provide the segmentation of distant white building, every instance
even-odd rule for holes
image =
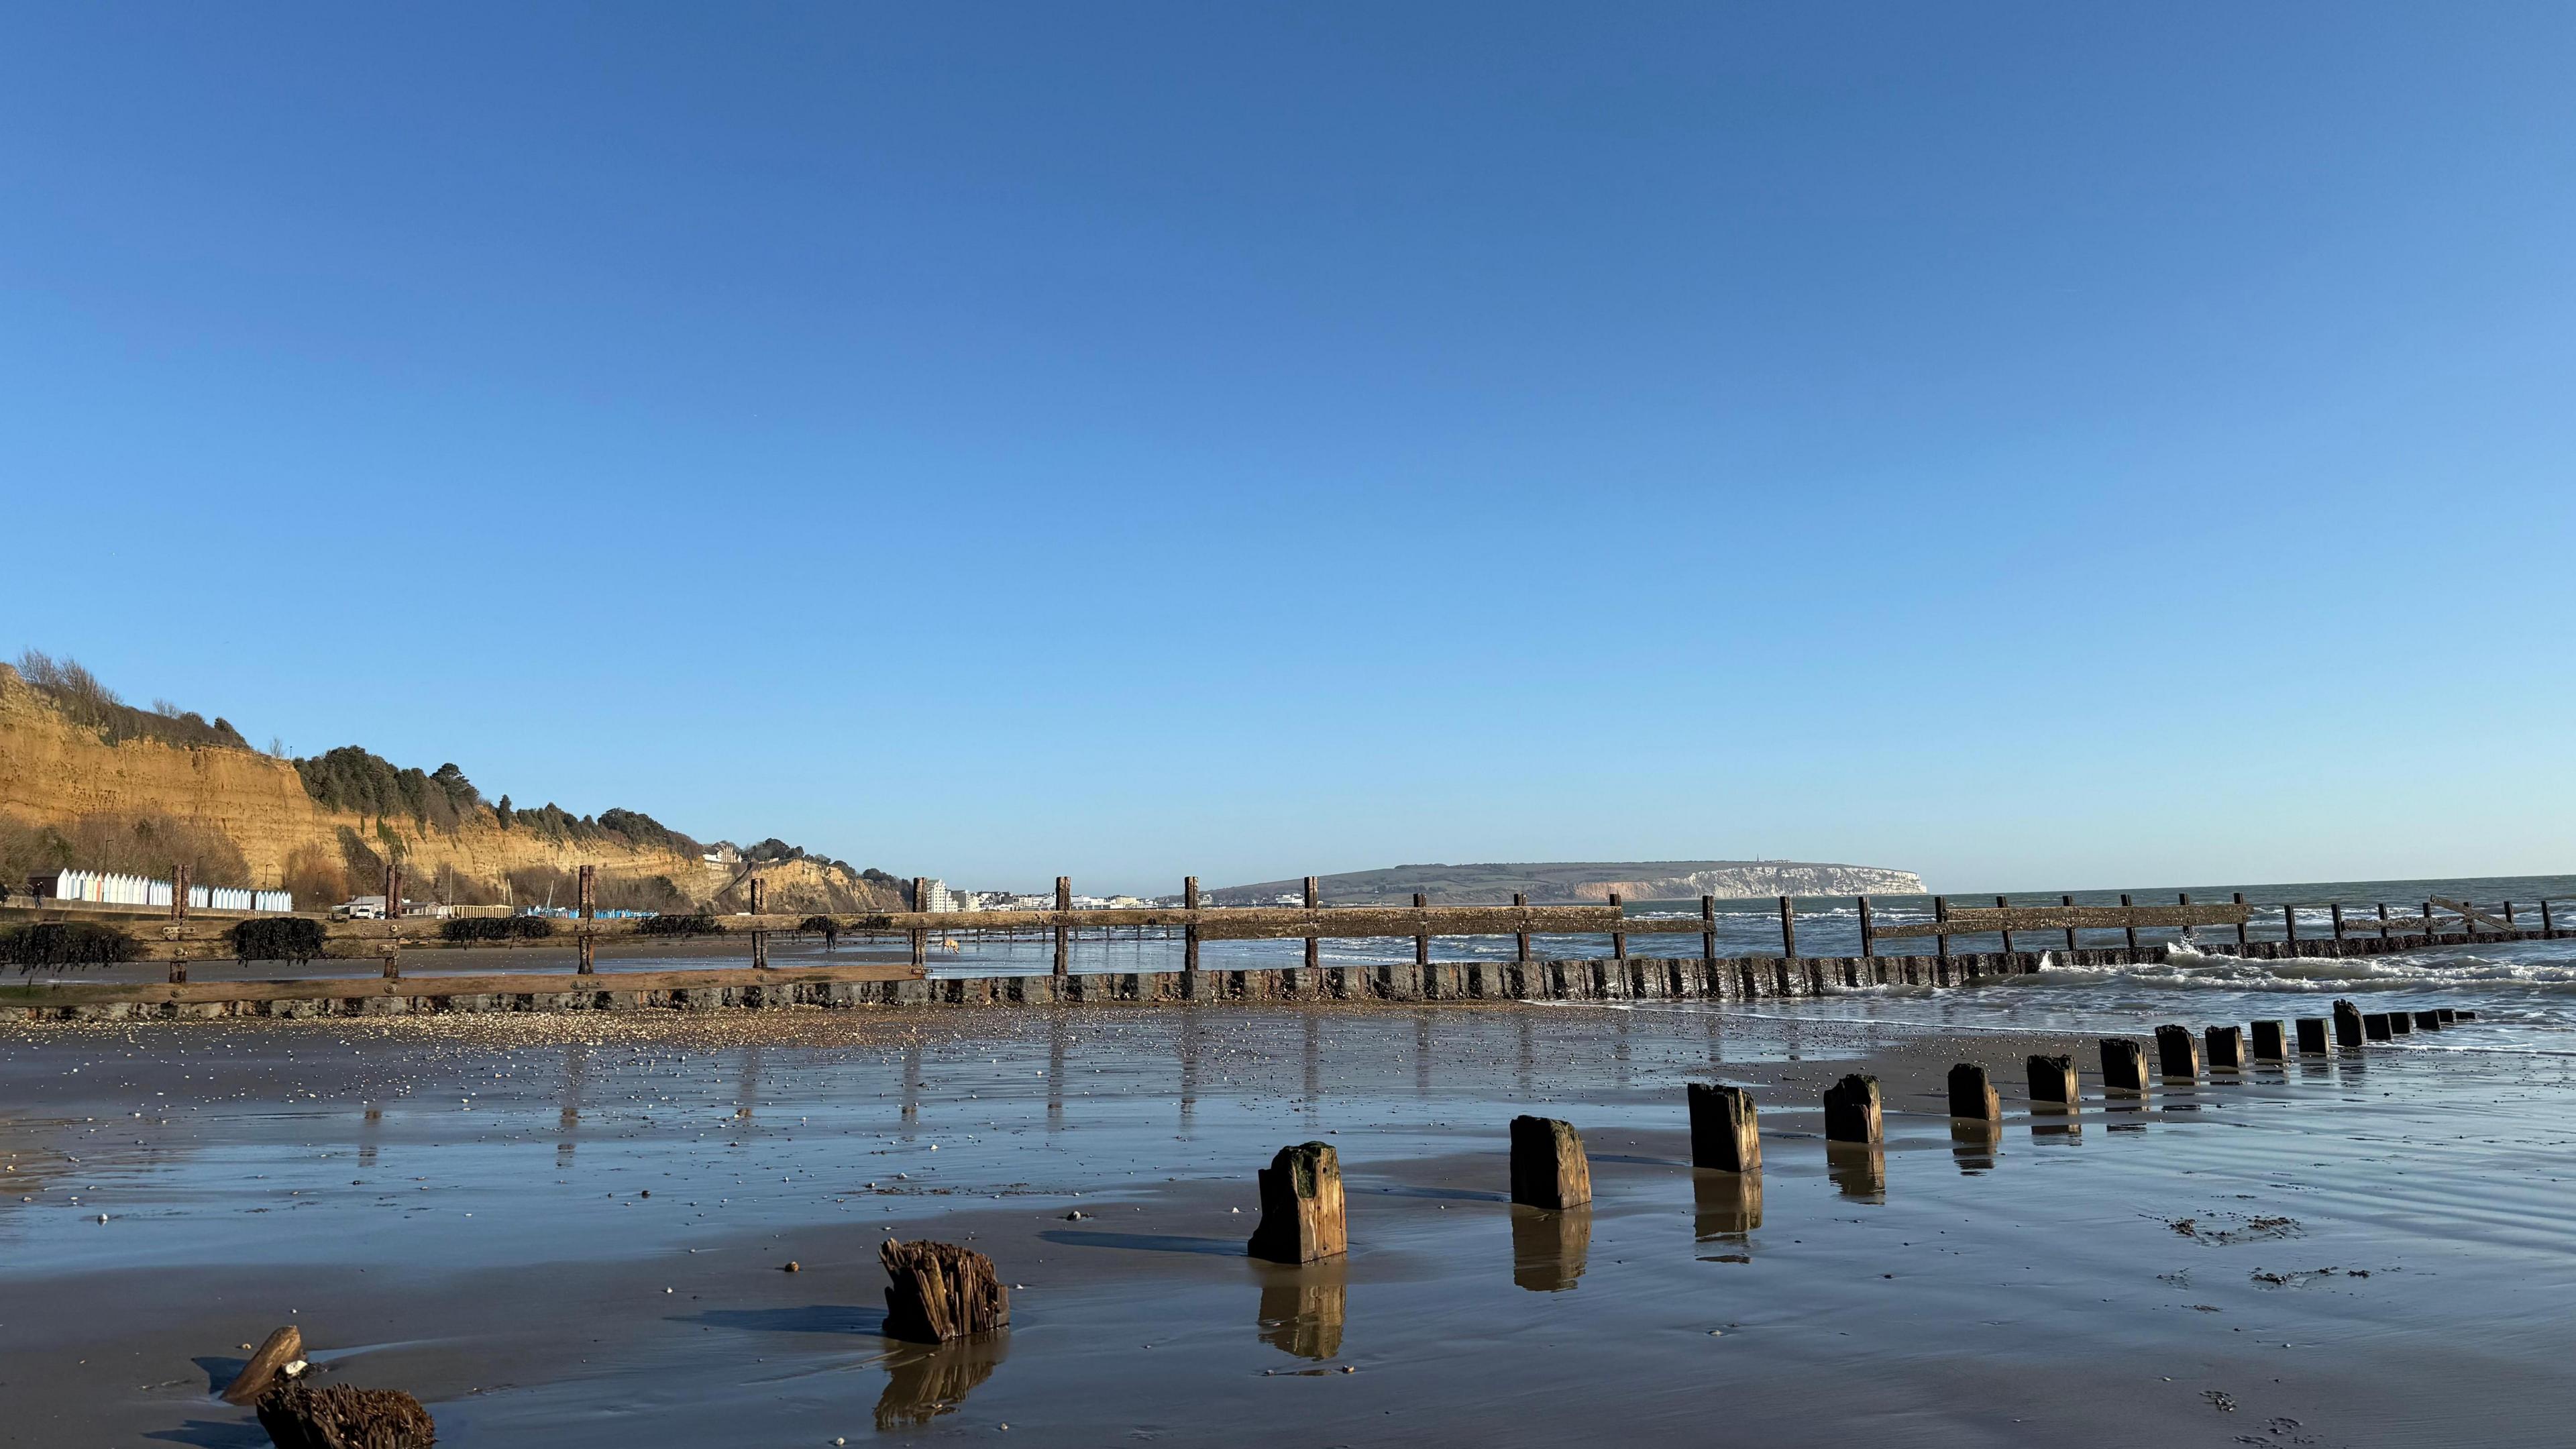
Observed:
[[[952,891],[941,879],[927,879],[923,885],[923,898],[917,905],[917,909],[933,912],[944,912],[974,909],[971,905],[961,904],[959,893]]]

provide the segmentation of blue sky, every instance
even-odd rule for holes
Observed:
[[[855,861],[972,884],[1153,889],[1428,860],[1788,856],[1909,866],[1955,891],[2568,870],[2576,363],[2576,10],[2563,6],[1475,6],[14,6],[0,31],[0,493],[9,503],[9,636],[308,752],[352,742],[534,802],[639,808],[703,837],[778,835]]]

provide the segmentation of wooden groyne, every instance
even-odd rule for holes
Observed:
[[[55,1020],[356,1016],[490,1012],[614,1012],[806,1007],[830,1008],[1203,1003],[1427,1003],[1733,1001],[1818,997],[1888,987],[1963,988],[2040,970],[2043,962],[2086,970],[2166,963],[2176,948],[2157,944],[1941,955],[1686,957],[1625,956],[1556,960],[1425,962],[1260,968],[931,977],[900,963],[767,969],[394,977],[171,983],[84,983],[0,988],[0,1019]],[[2203,954],[2262,959],[2366,957],[2421,949],[2538,939],[2533,930],[2215,943],[2193,948]],[[2553,927],[2551,939],[2576,935]]]

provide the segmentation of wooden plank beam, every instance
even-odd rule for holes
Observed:
[[[2484,925],[2495,931],[2510,932],[2516,929],[2511,923],[2478,909],[2469,903],[2437,897],[2432,897],[2432,903],[2444,909],[2458,913],[2466,920]]]
[[[1951,907],[1946,920],[1874,927],[1871,938],[1880,940],[2056,929],[2119,929],[2240,924],[2247,920],[2247,908],[2230,903],[2159,906],[2104,907],[2090,906],[2020,907],[2007,909]]]
[[[46,1007],[134,1002],[162,1003],[537,994],[604,991],[649,992],[755,986],[769,989],[791,985],[919,979],[922,973],[895,962],[754,971],[737,968],[678,971],[606,972],[585,976],[570,972],[405,977],[396,981],[375,976],[174,983],[110,982],[0,987],[0,1004]]]

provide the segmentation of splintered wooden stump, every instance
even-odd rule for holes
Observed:
[[[2071,1110],[2080,1102],[2077,1074],[2070,1057],[2063,1055],[2032,1055],[2027,1058],[2030,1097],[2035,1102],[2060,1104]]]
[[[1588,1161],[1579,1135],[1571,1125],[1561,1120],[1519,1115],[1510,1123],[1510,1176],[1512,1201],[1543,1209],[1561,1209],[1587,1204],[1592,1198]]]
[[[2266,1019],[2253,1022],[2253,1056],[2258,1060],[2283,1061],[2287,1057],[2285,1023],[2278,1019]]]
[[[1883,1139],[1883,1115],[1881,1090],[1876,1077],[1865,1074],[1848,1074],[1823,1094],[1827,1138],[1829,1142],[1876,1144]]]
[[[2200,1075],[2200,1054],[2198,1041],[2188,1027],[2170,1023],[2155,1028],[2161,1075],[2169,1079],[2196,1080]]]
[[[1341,1255],[1348,1251],[1344,1193],[1336,1151],[1331,1145],[1312,1141],[1279,1150],[1271,1166],[1257,1171],[1260,1220],[1247,1245],[1248,1255],[1279,1263],[1298,1264]]]
[[[2212,1071],[2241,1072],[2245,1064],[2245,1041],[2243,1028],[2230,1025],[2208,1027],[2205,1033],[2209,1066]]]
[[[1948,1073],[1948,1091],[1950,1115],[1955,1119],[1964,1118],[1991,1123],[2000,1120],[2000,1101],[1987,1069],[1980,1064],[1962,1063],[1953,1066]]]
[[[1759,1169],[1761,1156],[1755,1105],[1749,1093],[1742,1088],[1693,1082],[1686,1088],[1693,1166],[1738,1173]]]
[[[336,1385],[317,1389],[289,1379],[258,1399],[257,1418],[277,1449],[430,1449],[436,1438],[433,1419],[415,1398],[404,1392]]]
[[[2148,1086],[2143,1047],[2134,1040],[2122,1038],[2103,1038],[2099,1043],[2106,1089],[2142,1094]]]
[[[887,1336],[919,1342],[944,1342],[1005,1327],[1009,1321],[1008,1296],[989,1257],[958,1245],[926,1241],[907,1243],[889,1239],[880,1248],[880,1258],[891,1280],[886,1290],[888,1313],[884,1329]]]
[[[222,1394],[225,1401],[237,1405],[254,1404],[273,1386],[284,1366],[303,1357],[300,1330],[292,1325],[276,1329],[265,1339]]]
[[[2331,1007],[2336,1047],[2347,1049],[2362,1048],[2365,1038],[2365,1026],[2363,1016],[2356,1005],[2347,999],[2337,999]]]

